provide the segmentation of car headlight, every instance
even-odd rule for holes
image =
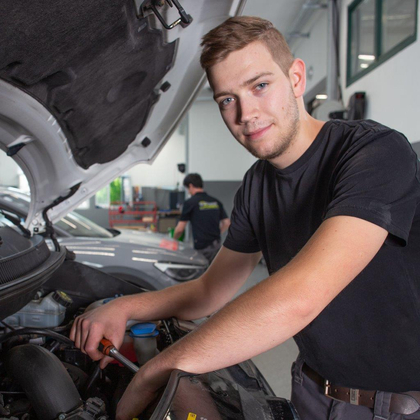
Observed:
[[[155,263],[154,266],[162,272],[174,279],[180,281],[185,281],[195,279],[205,272],[205,267],[197,265],[182,264],[170,263]]]

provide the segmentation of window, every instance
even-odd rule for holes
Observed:
[[[107,186],[97,192],[95,196],[95,203],[96,207],[109,208],[110,204],[114,203],[123,202],[132,202],[132,196],[131,177],[124,175],[119,177],[114,180]]]
[[[417,14],[418,0],[357,0],[348,6],[348,40],[347,63],[347,86],[378,66],[404,48],[416,40],[417,26]]]

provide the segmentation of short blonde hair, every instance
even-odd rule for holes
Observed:
[[[270,21],[261,18],[250,16],[239,16],[230,18],[209,32],[203,37],[201,45],[203,47],[200,60],[201,65],[207,72],[210,67],[222,61],[232,52],[237,51],[256,41],[262,42],[269,50],[273,58],[280,67],[285,75],[288,77],[288,72],[294,60],[294,58],[284,37],[274,26]]]

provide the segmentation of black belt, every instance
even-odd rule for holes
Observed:
[[[372,409],[374,408],[376,391],[362,390],[336,386],[323,378],[306,364],[304,364],[302,370],[310,379],[319,385],[324,389],[324,395],[330,398],[355,405],[361,405]],[[395,413],[408,415],[414,413],[420,409],[420,391],[409,391],[411,392],[397,393],[392,393],[391,398],[389,411]]]

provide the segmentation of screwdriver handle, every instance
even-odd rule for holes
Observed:
[[[115,347],[112,343],[112,342],[105,338],[103,338],[100,342],[98,348],[99,351],[108,356],[109,356],[110,351]]]

